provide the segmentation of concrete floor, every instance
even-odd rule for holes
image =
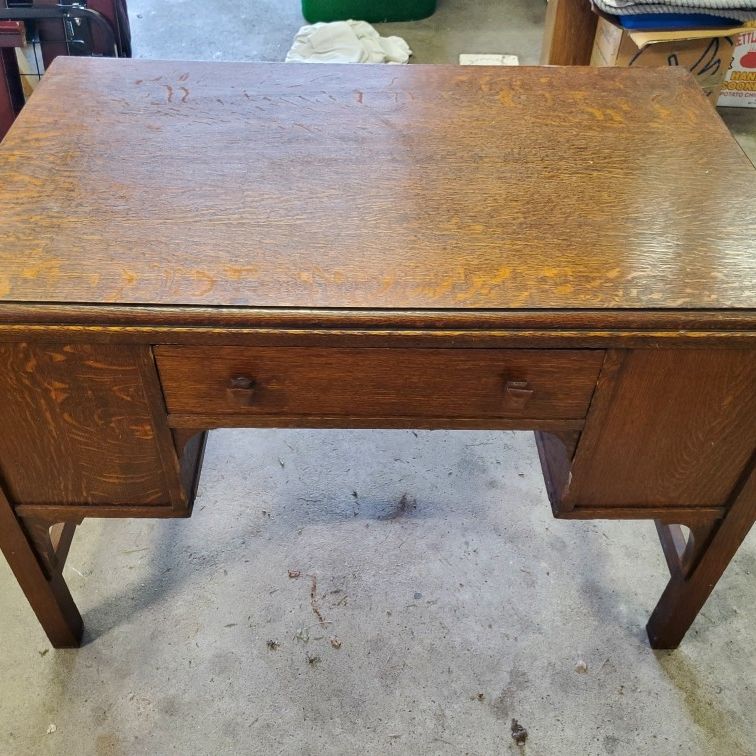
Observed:
[[[52,652],[5,563],[0,559],[0,756],[167,754],[480,754],[485,756],[519,751],[509,735],[512,717],[529,729],[526,755],[668,754],[737,756],[756,753],[753,575],[756,570],[756,537],[749,537],[678,652],[651,652],[642,628],[664,585],[666,569],[652,523],[559,522],[551,518],[531,434],[483,432],[233,431],[211,433],[198,502],[190,521],[86,521],[75,541],[65,572],[88,626],[88,644],[79,651]],[[131,0],[136,51],[142,57],[280,60],[301,21],[296,0],[249,0],[243,13],[229,0],[204,5],[179,1]],[[428,21],[389,28],[404,34],[422,62],[454,62],[460,52],[515,52],[523,63],[536,63],[543,12],[540,2],[442,0],[438,14]],[[755,110],[730,114],[745,148],[754,156]]]

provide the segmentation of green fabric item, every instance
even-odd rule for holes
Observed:
[[[409,21],[424,18],[434,14],[436,7],[436,0],[302,0],[302,8],[303,14],[307,21],[311,23],[353,19],[362,20],[373,23],[396,21]]]

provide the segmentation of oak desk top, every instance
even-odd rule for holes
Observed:
[[[756,172],[691,78],[678,70],[422,66],[309,66],[57,58],[0,149],[0,303],[57,303],[258,308],[342,308],[452,311],[615,310],[715,311],[756,308]]]

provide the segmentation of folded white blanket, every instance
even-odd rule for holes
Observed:
[[[327,63],[407,63],[412,52],[405,40],[399,37],[381,37],[371,25],[363,21],[349,20],[303,26],[296,35],[292,47],[286,57],[286,62]]]

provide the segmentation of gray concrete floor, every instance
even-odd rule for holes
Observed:
[[[78,534],[65,572],[88,626],[88,643],[79,651],[51,651],[5,562],[0,563],[0,756],[51,754],[114,756],[137,754],[499,754],[519,751],[508,734],[512,717],[529,730],[526,755],[756,754],[753,576],[756,569],[756,537],[749,537],[679,651],[652,652],[642,628],[665,583],[666,570],[652,523],[562,522],[551,518],[531,434],[479,432],[229,431],[211,433],[198,503],[191,521],[87,521]],[[296,0],[207,3],[131,0],[136,51],[142,57],[281,60],[300,21]],[[442,0],[438,14],[428,21],[389,28],[406,36],[422,62],[454,62],[460,52],[515,52],[524,63],[536,62],[543,11],[540,2]],[[729,115],[743,144],[754,155],[754,111]]]

